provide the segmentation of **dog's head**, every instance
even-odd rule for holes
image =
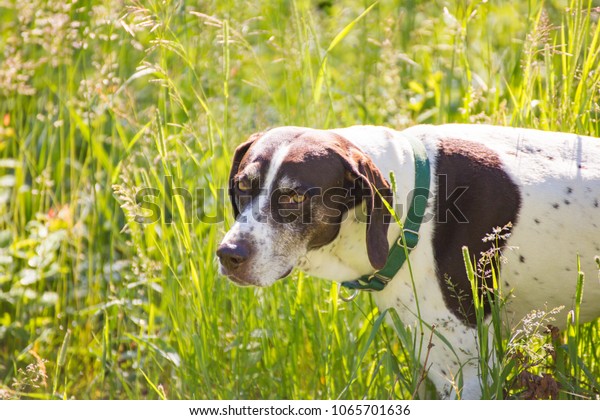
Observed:
[[[284,127],[253,135],[236,149],[229,179],[229,193],[236,220],[217,249],[220,265],[220,272],[239,284],[246,285],[266,286],[289,274],[302,256],[333,241],[338,234],[343,217],[358,204],[365,202],[367,218],[366,229],[366,242],[369,260],[374,268],[381,268],[385,263],[388,251],[387,232],[390,215],[383,204],[382,198],[391,204],[392,194],[389,185],[369,157],[346,139],[332,132],[295,127]]]

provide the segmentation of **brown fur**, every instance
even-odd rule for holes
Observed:
[[[480,144],[446,139],[441,142],[437,163],[438,188],[435,208],[437,212],[433,241],[438,280],[447,306],[458,317],[467,320],[472,326],[475,322],[470,282],[467,277],[462,254],[462,246],[467,246],[472,256],[479,260],[481,253],[489,250],[492,245],[481,240],[496,227],[502,227],[510,222],[516,224],[521,203],[521,196],[518,188],[502,168],[500,160],[495,152]],[[458,205],[454,208],[446,198],[462,188],[464,191],[454,203]],[[486,315],[490,311],[489,302],[484,298]],[[505,244],[505,240],[500,239],[498,245],[501,249]]]

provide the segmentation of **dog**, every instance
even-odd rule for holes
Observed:
[[[379,309],[394,308],[405,325],[415,326],[415,334],[427,336],[435,325],[430,351],[421,355],[422,365],[427,357],[428,376],[442,398],[480,399],[482,386],[478,364],[478,343],[473,295],[462,252],[467,249],[476,266],[491,248],[500,256],[499,276],[505,296],[510,292],[503,310],[506,325],[513,326],[533,310],[546,310],[564,306],[554,325],[565,328],[568,311],[574,308],[578,275],[577,257],[586,276],[585,292],[580,309],[580,322],[588,322],[600,316],[600,286],[597,256],[600,252],[600,139],[571,134],[485,125],[453,124],[436,126],[420,125],[399,131],[373,125],[326,130],[297,127],[281,127],[255,134],[235,150],[229,181],[231,203],[236,220],[216,250],[221,273],[240,285],[267,286],[288,275],[296,267],[314,276],[369,290],[369,281],[394,258],[409,259],[388,278],[383,277],[372,293]],[[421,196],[421,208],[415,228],[406,229],[407,215],[414,206],[419,176],[428,191]],[[481,295],[490,280],[482,270],[477,276]],[[484,296],[484,315],[490,320],[490,304]],[[410,246],[400,239],[410,234],[415,243]],[[392,249],[397,242],[401,251],[392,259]],[[420,175],[415,166],[419,161],[426,176]],[[492,243],[482,240],[492,234]]]

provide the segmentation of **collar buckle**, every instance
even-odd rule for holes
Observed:
[[[376,279],[380,281],[384,286],[388,284],[391,280],[392,279],[384,275],[379,272],[376,272],[368,276],[368,281],[367,279],[368,284],[371,284],[374,279]]]
[[[416,247],[420,238],[419,232],[411,229],[404,228],[403,231],[404,234],[399,237],[396,242],[398,246],[406,246],[407,250],[410,251],[414,250]],[[407,233],[414,236],[413,240],[408,240],[410,239],[405,237]],[[403,241],[403,236],[407,240]]]

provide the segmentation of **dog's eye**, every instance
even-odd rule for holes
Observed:
[[[299,194],[295,193],[291,196],[291,200],[296,203],[300,203],[304,201],[306,198],[306,194]]]
[[[284,194],[280,197],[279,202],[282,204],[290,204],[294,203],[298,204],[303,202],[307,199],[307,194],[300,194],[294,191],[291,191]]]
[[[240,191],[249,191],[252,189],[252,185],[251,181],[247,178],[243,178],[241,179],[240,179],[237,186]]]

